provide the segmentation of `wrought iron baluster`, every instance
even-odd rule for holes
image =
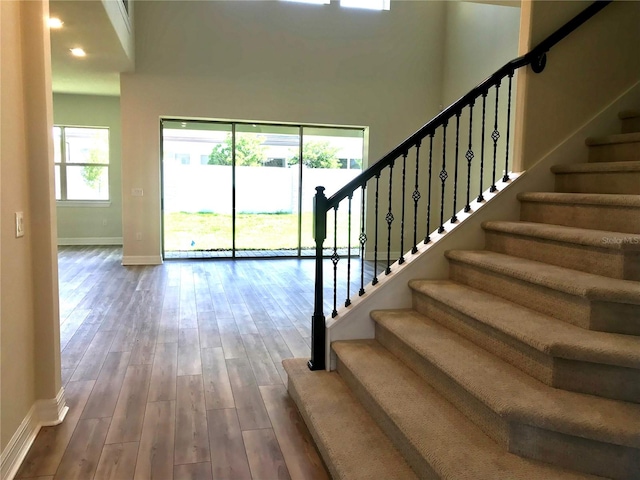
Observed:
[[[471,164],[474,157],[474,153],[472,147],[473,139],[472,135],[473,129],[473,115],[474,101],[469,106],[469,128],[468,149],[465,155],[467,162],[467,179],[466,200],[466,204],[464,210],[465,212],[469,212],[471,210],[470,203],[470,196],[471,174]]]
[[[434,131],[429,134],[430,139],[429,148],[428,177],[428,200],[427,211],[426,230],[426,234],[424,244],[430,243],[430,228],[431,206],[432,182],[432,172],[433,150],[433,143]]]
[[[418,252],[417,243],[417,230],[418,208],[418,202],[421,196],[419,189],[419,157],[421,142],[419,141],[416,145],[416,158],[415,181],[415,188],[411,198],[414,200],[414,221],[413,240],[412,255]]]
[[[345,307],[347,307],[351,304],[350,295],[350,291],[351,287],[350,283],[351,273],[351,226],[352,208],[352,204],[353,192],[348,197],[348,236],[347,259],[347,297],[345,301]]]
[[[406,163],[408,152],[404,152],[403,155],[402,183],[402,201],[401,220],[401,224],[400,251],[399,264],[403,264],[405,260],[404,257],[404,238],[405,216],[405,210],[406,178]]]
[[[490,192],[494,192],[498,189],[495,184],[496,182],[496,174],[497,152],[497,145],[500,135],[498,128],[498,117],[499,95],[499,89],[501,82],[500,80],[495,86],[496,95],[495,99],[494,122],[494,129],[491,136],[493,143],[493,159],[492,180],[492,184],[490,188]]]
[[[372,285],[376,285],[378,282],[377,272],[378,250],[378,237],[379,215],[379,187],[380,171],[375,176],[376,180],[375,201],[375,221],[374,244],[374,276],[372,281]]]
[[[336,318],[337,314],[337,266],[340,259],[337,249],[337,228],[338,208],[338,204],[334,208],[334,243],[333,252],[331,256],[331,260],[333,264],[333,305],[332,318]]]
[[[366,189],[366,183],[362,185],[361,212],[361,229],[359,237],[360,249],[360,264],[361,268],[360,275],[360,285],[359,296],[365,295],[364,280],[365,252],[365,246],[367,239],[365,231],[365,211]]]
[[[481,145],[481,150],[480,173],[479,180],[480,186],[479,195],[477,199],[478,202],[484,202],[483,191],[483,180],[485,148],[485,132],[486,102],[487,92],[485,91],[482,95],[483,102],[482,105],[482,122]]]
[[[446,136],[448,123],[446,120],[443,124],[443,139],[442,162],[442,169],[439,174],[439,177],[441,181],[441,191],[440,214],[440,225],[438,229],[438,233],[442,233],[445,231],[444,224],[444,204],[446,180],[448,178],[448,174],[446,170]]]
[[[460,119],[461,113],[460,111],[456,113],[456,130],[455,153],[455,167],[453,191],[453,213],[451,219],[451,223],[456,223],[458,219],[457,218],[457,201],[458,179],[458,168],[459,146],[459,141]]]
[[[512,89],[512,81],[514,73],[515,72],[511,71],[508,76],[509,80],[508,91],[507,126],[506,140],[505,161],[505,168],[503,177],[502,181],[505,182],[509,181],[508,169],[509,159],[509,152],[510,130],[511,101]]]
[[[392,224],[394,220],[394,216],[392,212],[392,197],[393,175],[393,171],[395,160],[390,163],[389,170],[389,179],[388,202],[388,211],[385,217],[388,227],[387,250],[387,266],[385,270],[385,274],[387,275],[391,273],[390,263],[391,261],[391,236]]]

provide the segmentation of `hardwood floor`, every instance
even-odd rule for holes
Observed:
[[[314,265],[312,259],[263,260],[169,261],[160,266],[121,267],[121,249],[109,247],[66,247],[59,250],[62,372],[70,412],[60,426],[42,428],[16,478],[52,478],[56,480],[126,479],[231,479],[329,479],[305,426],[286,391],[286,376],[280,360],[296,356],[309,357]]]

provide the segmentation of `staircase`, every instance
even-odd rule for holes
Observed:
[[[483,251],[448,251],[449,280],[414,280],[409,283],[413,296],[412,310],[381,310],[370,313],[376,325],[376,339],[333,342],[337,372],[309,371],[305,359],[284,360],[290,391],[334,479],[582,479],[587,478],[640,479],[640,112],[623,112],[621,134],[587,140],[590,163],[554,167],[556,192],[520,194],[521,222],[490,221],[484,224],[486,245]]]

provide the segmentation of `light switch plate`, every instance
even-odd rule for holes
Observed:
[[[16,238],[19,238],[24,236],[24,216],[23,212],[16,212],[15,215],[16,234]]]

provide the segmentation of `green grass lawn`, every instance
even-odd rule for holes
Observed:
[[[208,213],[197,213],[175,212],[164,215],[164,239],[166,251],[206,250],[230,250],[232,246],[232,215]],[[236,250],[264,250],[297,249],[298,237],[298,214],[236,214]],[[307,212],[302,214],[302,248],[313,248],[315,244],[312,235],[312,227],[313,213]],[[338,221],[343,228],[338,227],[338,247],[347,247],[347,227],[346,214],[339,214]],[[333,245],[333,214],[328,214],[328,233],[325,247]],[[354,217],[352,229],[352,246],[357,246],[358,228],[357,221]]]

